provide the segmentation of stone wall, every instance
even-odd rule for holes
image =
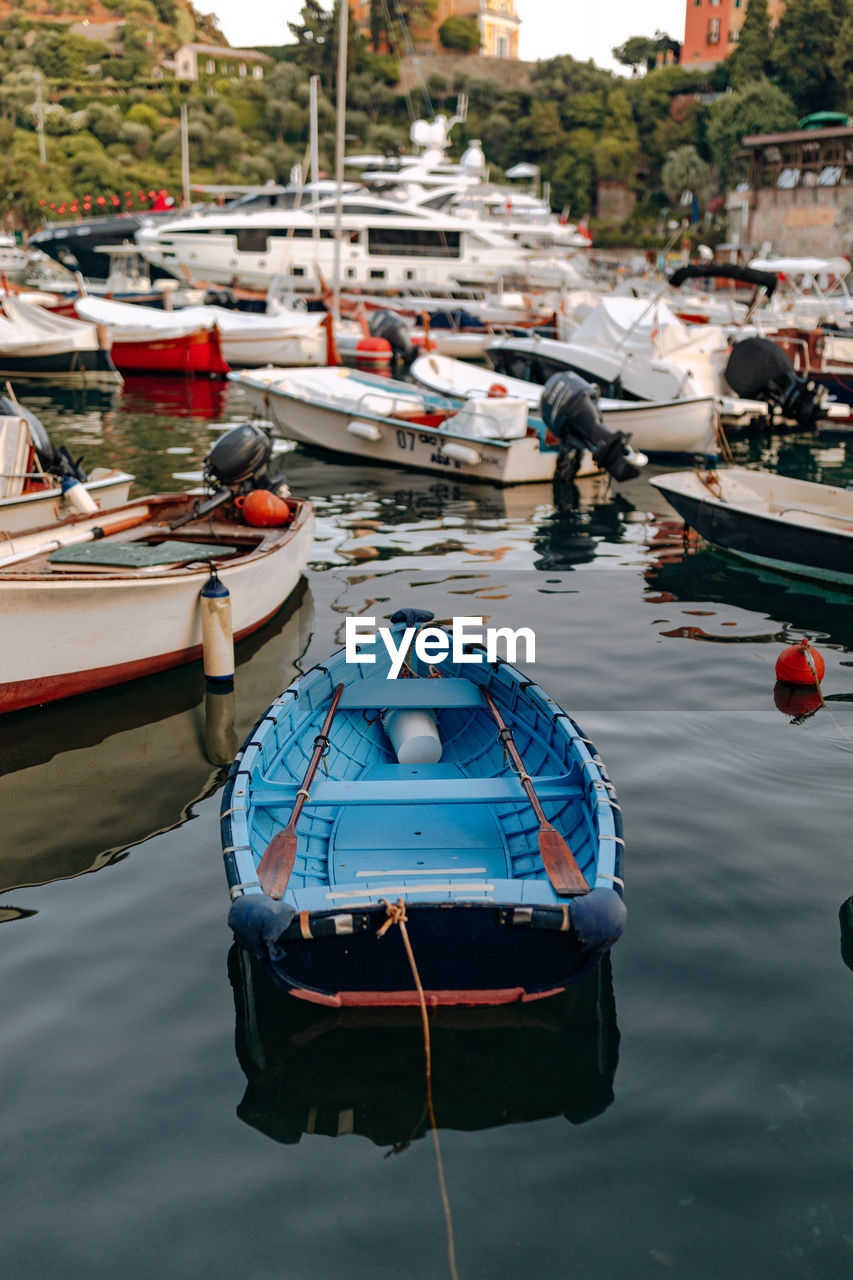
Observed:
[[[836,256],[850,253],[853,246],[853,185],[848,184],[831,187],[796,188],[792,190],[764,189],[748,193],[735,193],[729,197],[729,238],[756,246],[769,243],[774,254],[789,256]]]

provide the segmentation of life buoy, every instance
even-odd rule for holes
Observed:
[[[504,398],[508,394],[506,386],[500,383],[496,382],[489,386],[487,393],[488,398]]]

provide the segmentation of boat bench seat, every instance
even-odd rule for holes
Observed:
[[[382,884],[355,880],[343,883],[339,880],[330,887],[289,887],[282,900],[298,911],[325,912],[361,909],[378,904],[382,898],[393,901],[402,896],[407,903],[430,902],[491,902],[510,905],[552,906],[561,903],[544,873],[541,877],[528,877],[521,879],[459,875],[454,884],[449,876],[431,875],[425,878],[385,876]]]
[[[792,507],[777,511],[778,517],[788,522],[806,526],[822,525],[836,529],[840,532],[853,532],[853,518],[849,515],[834,515],[828,512],[821,512],[815,509],[811,510],[803,508]]]
[[[488,804],[529,803],[517,775],[513,774],[483,778],[457,777],[426,778],[423,772],[428,766],[398,766],[419,777],[414,783],[411,776],[397,779],[349,780],[327,780],[318,776],[312,785],[307,807],[423,804]],[[262,782],[252,785],[249,799],[252,807],[263,808],[293,807],[300,786],[299,782],[287,783]],[[541,802],[567,800],[584,794],[582,786],[570,781],[570,775],[532,776],[531,781]]]
[[[346,687],[339,703],[341,709],[355,710],[397,708],[425,708],[434,709],[454,707],[485,707],[480,687],[476,682],[458,678],[401,678],[394,680],[381,677],[368,677]]]

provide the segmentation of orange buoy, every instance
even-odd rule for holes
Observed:
[[[777,681],[773,693],[775,706],[783,714],[798,720],[806,718],[815,712],[821,705],[821,696],[815,687],[795,686]]]
[[[281,526],[289,522],[292,514],[288,503],[268,490],[256,489],[244,497],[238,497],[234,503],[241,511],[247,523],[257,527]]]
[[[359,339],[356,345],[355,355],[357,367],[364,369],[389,369],[393,359],[393,351],[391,345],[386,339],[379,337],[366,336]]]
[[[507,389],[505,385],[495,382],[488,387],[487,396],[491,398],[502,398],[507,396]]]
[[[816,686],[822,681],[825,671],[825,663],[818,651],[811,646],[806,637],[799,644],[790,646],[781,652],[776,662],[775,673],[778,681],[784,684],[795,686]]]

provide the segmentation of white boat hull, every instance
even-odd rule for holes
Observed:
[[[662,402],[601,399],[599,405],[605,426],[612,431],[623,431],[630,434],[632,447],[645,453],[717,453],[716,406],[712,395]],[[534,411],[539,407],[542,386],[438,355],[426,355],[415,360],[411,367],[412,374],[419,383],[436,393],[458,397],[495,393],[526,399]]]
[[[409,423],[404,420],[306,399],[287,392],[284,379],[231,375],[246,391],[251,402],[283,435],[306,445],[384,463],[460,478],[485,480],[500,486],[553,480],[558,451],[541,451],[534,435],[508,441],[472,438]]]
[[[14,535],[48,524],[53,520],[63,520],[74,513],[66,501],[60,488],[56,486],[45,490],[22,494],[0,500],[0,534]],[[128,473],[117,471],[104,472],[100,477],[97,468],[85,486],[102,511],[112,509],[127,503],[133,476]]]
[[[0,651],[4,656],[0,686],[0,713],[101,688],[192,661],[203,654],[199,592],[209,578],[207,565],[166,573],[143,571],[88,574],[79,571],[53,576],[26,572],[23,563],[10,570],[0,568]],[[304,502],[286,540],[267,553],[220,565],[219,577],[231,594],[233,636],[238,639],[256,629],[278,610],[293,590],[307,562],[313,538],[313,508]]]

